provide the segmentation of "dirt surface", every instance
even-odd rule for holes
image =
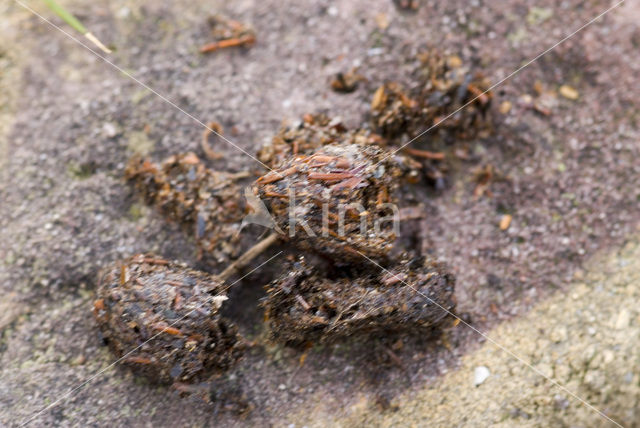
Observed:
[[[125,161],[136,151],[158,160],[169,154],[191,150],[198,152],[202,128],[195,122],[9,0],[0,5],[0,201],[0,424],[15,426],[114,360],[103,346],[90,311],[97,268],[139,251],[151,251],[210,270],[197,262],[194,242],[135,197],[122,178]],[[458,312],[483,331],[528,313],[532,306],[555,293],[572,293],[571,280],[589,255],[622,245],[638,224],[639,114],[638,3],[629,2],[558,47],[495,90],[495,135],[465,143],[470,159],[454,161],[444,190],[437,193],[424,186],[408,188],[427,213],[414,244],[449,264],[457,276]],[[251,154],[275,133],[283,117],[295,120],[305,113],[326,110],[357,126],[369,106],[372,87],[386,79],[405,80],[416,53],[429,44],[459,55],[496,82],[610,6],[606,1],[527,2],[422,2],[417,13],[400,13],[390,1],[310,2],[244,1],[232,2],[100,2],[64,2],[98,35],[118,48],[110,59],[202,121],[219,121],[230,139]],[[144,383],[123,369],[109,369],[70,399],[37,417],[35,426],[226,425],[282,424],[315,401],[324,401],[323,414],[337,413],[364,397],[384,408],[391,402],[402,406],[411,393],[438,383],[441,375],[461,365],[460,357],[479,347],[480,336],[460,326],[440,338],[381,338],[370,344],[354,343],[312,349],[301,366],[301,352],[266,343],[257,302],[272,273],[251,275],[237,287],[233,315],[245,333],[257,343],[237,370],[219,381],[221,390],[232,385],[242,389],[254,410],[240,417],[220,404],[207,404],[194,397],[183,400],[173,391]],[[206,17],[221,12],[255,27],[258,41],[251,49],[226,50],[202,57],[197,48],[210,41]],[[330,91],[330,77],[356,65],[369,82],[350,95]],[[261,171],[260,166],[238,150],[221,142],[214,148],[226,157],[211,167]],[[486,196],[474,198],[473,171],[490,163],[497,173]],[[525,93],[551,111],[548,116],[523,105]],[[561,84],[576,88],[579,98],[571,100],[557,93]],[[497,226],[504,213],[514,217],[506,232]],[[474,415],[478,422],[495,421],[496,414]],[[505,100],[513,105],[506,114],[498,111]],[[539,420],[552,422],[554,413],[542,413]],[[583,425],[600,425],[596,417]]]
[[[326,411],[333,405],[332,399],[310,400],[289,416],[289,421],[297,426],[379,426],[383,427],[406,426],[578,427],[615,426],[562,389],[543,379],[535,370],[554,380],[625,427],[638,427],[640,418],[638,404],[640,397],[637,342],[640,329],[638,282],[640,278],[640,246],[637,236],[618,251],[597,256],[575,280],[568,293],[560,292],[535,307],[530,313],[514,322],[504,323],[489,333],[491,339],[531,364],[531,369],[487,341],[480,349],[463,357],[457,370],[445,375],[433,385],[398,395],[384,407],[365,394],[356,394],[357,398],[336,413]],[[488,377],[477,385],[475,372],[487,368]]]

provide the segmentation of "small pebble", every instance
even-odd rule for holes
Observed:
[[[488,377],[490,376],[490,372],[488,368],[484,366],[479,366],[475,368],[474,373],[474,386],[478,386],[485,382]]]
[[[103,130],[104,135],[108,137],[108,138],[112,138],[116,136],[118,132],[116,127],[113,123],[107,122],[103,124],[102,132]]]
[[[509,101],[506,100],[502,102],[499,109],[502,114],[506,114],[510,111],[512,107],[512,103]]]
[[[615,328],[619,330],[623,329],[627,327],[628,327],[630,319],[630,314],[628,310],[624,309],[619,312],[617,319],[615,323]]]

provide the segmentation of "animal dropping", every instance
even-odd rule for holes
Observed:
[[[335,143],[348,144],[379,144],[383,141],[380,136],[364,129],[350,130],[345,126],[339,118],[332,118],[323,114],[306,114],[303,119],[295,123],[283,125],[271,141],[263,146],[257,153],[259,160],[273,168],[277,168],[288,158],[293,155],[302,155],[309,154],[326,145]]]
[[[165,260],[150,254],[140,254],[113,264],[102,271],[97,290],[97,299],[94,304],[94,315],[105,340],[114,354],[136,373],[145,376],[155,383],[194,383],[203,381],[232,367],[243,354],[246,345],[233,324],[220,315],[220,310],[227,299],[227,287],[217,279],[205,273],[188,269],[185,265]]]
[[[193,233],[201,254],[215,263],[220,264],[236,258],[242,252],[242,246],[238,244],[238,234],[241,222],[246,212],[246,203],[241,188],[237,183],[234,174],[208,169],[194,153],[170,156],[160,166],[139,157],[132,158],[126,169],[126,178],[133,183],[146,200],[157,207],[171,219],[176,221]]]
[[[279,168],[259,178],[254,185],[254,193],[268,206],[277,226],[288,236],[291,243],[303,249],[325,254],[340,262],[348,261],[362,263],[364,259],[362,255],[383,260],[391,249],[395,236],[394,225],[395,189],[402,172],[400,167],[388,153],[377,146],[352,144],[329,144],[321,147],[311,154],[292,156],[282,162]]]
[[[444,324],[455,307],[454,291],[455,277],[445,269],[442,264],[423,259],[405,259],[387,269],[346,269],[335,275],[327,275],[324,271],[310,266],[301,258],[286,269],[287,273],[272,282],[267,288],[267,296],[263,303],[272,337],[276,340],[292,345],[320,342],[330,342],[351,337],[370,336],[379,334],[405,332],[424,332],[438,327]]]
[[[431,50],[418,56],[419,66],[414,70],[412,78],[415,83],[410,90],[406,90],[396,82],[389,82],[379,87],[373,96],[371,107],[372,126],[390,139],[406,134],[408,138],[413,138],[432,126],[434,134],[448,134],[457,139],[464,138],[472,138],[488,126],[485,120],[493,94],[489,91],[490,83],[480,74],[472,71],[464,65],[458,56],[446,56],[435,50]]]

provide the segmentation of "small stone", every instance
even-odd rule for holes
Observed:
[[[111,138],[115,137],[118,133],[117,127],[112,123],[110,122],[106,122],[105,124],[104,122],[102,129],[103,133],[106,137]]]
[[[479,366],[475,368],[474,373],[474,386],[478,387],[480,385],[486,381],[490,375],[490,372],[488,368],[484,366]]]
[[[614,352],[608,349],[606,350],[604,350],[602,354],[602,359],[604,364],[610,364],[615,359],[615,355]]]
[[[597,370],[590,370],[585,374],[584,379],[585,384],[597,389],[597,390],[601,390],[606,385],[607,381],[606,377],[602,371],[595,369]]]
[[[501,114],[506,114],[510,111],[512,107],[512,103],[509,101],[506,100],[502,102],[499,109]]]
[[[623,309],[618,315],[615,324],[615,328],[619,330],[628,327],[630,319],[630,314],[628,310],[627,309]]]
[[[85,355],[81,354],[80,354],[71,361],[71,365],[74,366],[82,365],[86,362],[86,358]]]
[[[560,343],[567,340],[568,336],[568,332],[566,327],[562,326],[553,330],[552,331],[550,335],[550,339],[555,343]]]
[[[569,405],[570,404],[568,399],[564,396],[557,393],[554,397],[554,406],[556,409],[563,410],[567,409]]]

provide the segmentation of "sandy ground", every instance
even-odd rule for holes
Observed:
[[[213,271],[216,267],[198,265],[192,240],[138,201],[121,179],[125,161],[136,151],[160,159],[169,154],[198,148],[202,130],[196,123],[10,1],[0,5],[0,267],[0,424],[15,426],[113,360],[102,344],[90,314],[95,272],[101,265],[136,252],[150,250]],[[622,247],[635,231],[639,218],[638,78],[638,3],[630,1],[496,89],[496,134],[462,144],[472,154],[468,160],[452,162],[446,189],[438,194],[425,186],[407,189],[426,209],[417,246],[449,263],[458,276],[457,296],[462,317],[483,331],[497,327],[496,334],[537,364],[562,365],[528,349],[522,338],[541,340],[546,336],[519,332],[534,325],[545,331],[562,323],[582,329],[583,320],[549,306],[576,292],[597,325],[619,312],[620,298],[588,294],[573,278],[583,274],[586,258]],[[276,131],[283,118],[294,120],[305,113],[326,110],[355,126],[368,109],[372,87],[386,79],[406,81],[414,54],[430,44],[457,54],[497,81],[611,5],[606,1],[528,2],[422,2],[416,14],[399,13],[390,1],[311,2],[307,1],[170,2],[64,2],[98,35],[118,48],[110,59],[203,121],[222,122],[230,139],[252,153]],[[222,386],[239,385],[254,407],[241,418],[221,405],[179,398],[174,391],[149,385],[120,369],[108,370],[80,392],[35,420],[35,426],[177,426],[311,423],[300,416],[322,401],[321,411],[310,413],[320,426],[328,415],[340,415],[362,424],[373,421],[415,422],[432,414],[414,398],[438,404],[450,393],[456,410],[493,386],[505,400],[481,410],[473,405],[463,412],[437,408],[432,417],[444,425],[518,421],[542,426],[554,423],[597,427],[603,421],[571,404],[555,406],[557,392],[543,381],[530,388],[533,375],[493,354],[476,334],[459,326],[440,339],[404,338],[397,347],[400,364],[387,356],[388,337],[369,344],[351,343],[329,348],[314,348],[300,367],[300,352],[265,343],[257,300],[270,271],[248,277],[237,291],[233,313],[244,333],[259,343],[236,371],[220,381]],[[602,342],[598,356],[611,352],[589,386],[588,370],[555,374],[627,424],[633,423],[638,384],[631,339],[625,347],[616,336]],[[200,56],[196,48],[209,41],[206,16],[221,12],[255,26],[259,39],[255,47]],[[349,96],[332,93],[327,83],[333,74],[356,65],[370,82]],[[473,170],[491,163],[498,173],[489,197],[474,198]],[[557,352],[580,359],[598,335],[568,333]],[[220,143],[226,159],[211,167],[259,170],[242,152]],[[497,374],[477,389],[469,384],[469,367],[484,364]],[[521,105],[527,93],[550,109],[548,117]],[[610,276],[583,286],[617,290],[615,268]],[[578,100],[568,100],[556,92],[565,83],[579,90]],[[618,363],[620,355],[628,355],[631,387],[625,389],[626,374]],[[502,232],[497,224],[504,213],[513,215],[512,227]],[[513,396],[524,385],[532,393],[516,405]],[[635,334],[636,314],[629,305],[629,339]],[[505,115],[497,111],[504,100],[514,105]],[[375,407],[398,409],[397,413],[379,415]],[[594,296],[605,304],[591,309]],[[499,373],[512,366],[512,378]],[[380,13],[390,24],[381,29]],[[631,289],[626,305],[637,294]]]
[[[640,271],[640,242],[636,237],[619,250],[599,255],[587,264],[587,270],[578,274],[568,293],[559,293],[537,306],[522,319],[502,324],[488,334],[489,340],[480,349],[462,358],[460,368],[444,376],[431,387],[399,395],[384,408],[364,394],[358,395],[354,403],[338,414],[328,412],[327,400],[312,402],[288,418],[299,426],[431,426],[444,427],[457,426],[536,427],[555,426],[568,427],[615,426],[573,396],[574,394],[625,427],[638,427],[640,396],[637,343],[640,333],[640,316],[638,312]],[[491,373],[483,383],[476,386],[474,372],[484,366]],[[529,367],[497,347],[496,343],[525,360]],[[535,369],[564,387],[567,391],[543,379]]]

